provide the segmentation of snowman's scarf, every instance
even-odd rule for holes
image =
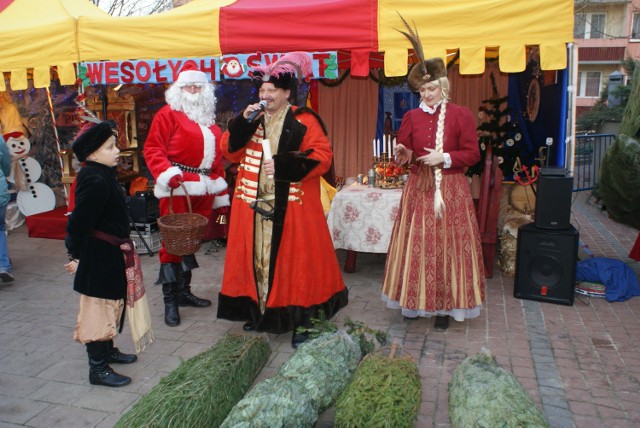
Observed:
[[[11,156],[12,163],[11,166],[11,177],[13,177],[14,185],[16,191],[22,191],[27,190],[27,184],[25,178],[25,174],[23,169],[19,161],[28,157],[30,153],[26,152],[21,155],[17,156],[13,154]]]

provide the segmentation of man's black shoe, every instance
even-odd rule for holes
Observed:
[[[294,332],[292,336],[292,348],[297,349],[302,343],[306,342],[309,338],[309,337],[308,333],[296,333]]]

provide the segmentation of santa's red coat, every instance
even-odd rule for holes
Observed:
[[[158,111],[153,120],[144,147],[144,156],[147,166],[155,181],[154,194],[160,201],[160,216],[168,214],[168,198],[170,194],[169,181],[174,175],[182,174],[185,187],[191,199],[192,211],[209,217],[213,208],[229,205],[229,197],[226,191],[227,185],[225,180],[220,147],[221,131],[217,125],[212,125],[206,128],[189,119],[184,113],[173,110],[167,105]],[[180,187],[174,190],[172,203],[174,213],[188,212],[184,191]],[[165,263],[179,262],[180,258],[166,253],[163,248],[160,252],[160,262]],[[187,167],[211,170],[208,174],[184,171],[171,162]]]

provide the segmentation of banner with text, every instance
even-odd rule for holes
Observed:
[[[85,85],[96,85],[139,84],[154,83],[161,84],[174,82],[185,63],[193,62],[202,72],[206,73],[211,81],[218,81],[228,79],[248,79],[250,70],[257,66],[271,64],[283,55],[279,53],[271,54],[258,53],[249,54],[227,55],[220,57],[156,60],[107,61],[81,63],[79,69],[79,76]],[[312,60],[313,78],[337,79],[338,75],[337,52],[318,52],[308,53]]]

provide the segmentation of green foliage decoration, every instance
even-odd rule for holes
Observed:
[[[625,109],[620,126],[620,133],[610,148],[605,152],[600,172],[600,179],[596,191],[597,195],[602,199],[611,218],[618,222],[640,230],[640,143],[638,137],[640,137],[640,67],[635,67],[631,95]]]
[[[120,428],[139,427],[200,427],[219,426],[232,408],[246,393],[260,371],[266,363],[271,351],[269,346],[264,338],[230,334],[225,336],[210,349],[184,362],[137,402],[115,425]]]
[[[485,351],[469,357],[462,362],[455,370],[448,386],[449,390],[449,418],[453,428],[477,427],[481,428],[510,427],[547,428],[549,425],[531,397],[513,374],[498,365],[493,357],[489,352]]]
[[[602,200],[605,207],[611,218],[617,222],[640,229],[640,140],[623,135],[619,135],[603,157],[600,173],[600,180],[597,187],[597,194]]]
[[[333,403],[349,381],[355,371],[361,356],[359,347],[348,334],[338,331],[322,333],[317,337],[302,344],[296,351],[280,368],[277,375],[257,384],[241,401],[236,404],[222,424],[222,428],[279,427],[312,427],[317,420],[319,414]]]
[[[351,320],[349,317],[345,317],[344,325],[346,329],[347,334],[357,341],[363,356],[368,354],[374,351],[378,345],[382,346],[386,345],[388,338],[388,334],[384,331],[372,329],[363,322]],[[324,333],[338,332],[337,325],[325,318],[324,311],[320,310],[317,318],[311,318],[312,327],[308,328],[303,326],[297,328],[297,333],[307,333],[311,339],[319,336]]]
[[[337,400],[334,424],[336,428],[366,427],[375,428],[410,428],[414,426],[417,416],[422,396],[420,375],[415,361],[411,358],[396,358],[384,355],[380,351],[364,357],[357,370],[352,381],[348,385]]]

